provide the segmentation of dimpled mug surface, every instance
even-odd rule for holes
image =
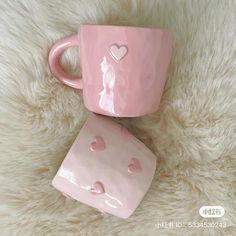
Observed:
[[[156,169],[156,158],[152,152],[140,141],[133,136],[127,129],[114,122],[108,118],[99,115],[91,114],[79,134],[65,158],[51,184],[66,196],[70,197],[100,210],[122,218],[128,218],[134,212],[150,186]]]
[[[84,102],[86,107],[93,112],[109,116],[126,117],[135,117],[154,112],[158,109],[164,86],[168,67],[170,62],[172,46],[170,32],[163,29],[106,25],[81,25],[78,34],[61,40],[56,43],[51,50],[49,56],[49,62],[52,73],[59,79],[66,84],[74,88],[83,89]],[[64,50],[73,46],[79,47],[79,57],[81,61],[82,78],[74,78],[66,74],[60,66],[59,59]]]

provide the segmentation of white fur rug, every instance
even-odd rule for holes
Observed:
[[[25,0],[1,1],[0,4],[0,167],[0,236],[55,235],[55,236],[74,235],[150,236],[159,235],[236,235],[236,52],[236,1],[224,0],[172,0],[149,1],[109,0],[103,1],[83,0],[55,0],[51,1]],[[154,151],[158,159],[158,168],[150,190],[132,217],[126,221],[112,216],[103,216],[97,211],[81,203],[66,199],[49,184],[88,114],[82,103],[81,92],[64,86],[51,75],[47,62],[48,51],[55,41],[60,38],[76,32],[78,26],[83,23],[129,25],[165,27],[173,31],[174,41],[174,49],[171,66],[165,91],[159,111],[152,115],[134,119],[118,119],[125,125],[139,138]],[[217,219],[203,219],[198,212],[199,208],[205,205],[219,205],[225,208],[225,216]],[[70,49],[64,57],[64,67],[78,74],[75,50]],[[206,226],[192,227],[188,224],[177,228],[174,222],[216,222],[211,228]],[[173,221],[174,227],[166,224]]]

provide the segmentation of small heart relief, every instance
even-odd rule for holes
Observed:
[[[137,173],[142,171],[142,168],[140,163],[138,159],[136,158],[132,158],[130,164],[128,166],[128,172],[131,173]]]
[[[93,141],[91,142],[90,146],[90,150],[95,152],[98,151],[104,150],[106,147],[106,145],[104,139],[100,136],[95,136]]]
[[[116,44],[113,44],[110,49],[110,54],[113,58],[114,59],[117,61],[119,61],[125,57],[128,52],[128,47],[125,45],[120,45],[120,46]]]
[[[90,190],[91,193],[97,195],[106,193],[105,192],[105,190],[103,185],[102,182],[98,181],[96,181],[93,185]]]

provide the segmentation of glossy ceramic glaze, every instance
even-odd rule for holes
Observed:
[[[152,152],[140,141],[133,136],[129,131],[110,119],[99,115],[91,114],[72,146],[52,182],[53,186],[65,195],[87,204],[100,210],[117,216],[123,218],[129,217],[137,207],[150,186],[156,167],[156,158]]]
[[[81,25],[79,31],[78,35],[68,37],[56,43],[49,54],[49,62],[52,73],[66,84],[75,88],[83,88],[84,102],[87,108],[93,112],[110,116],[127,117],[135,117],[154,112],[158,109],[165,82],[166,75],[171,56],[171,35],[167,30],[148,28],[117,26],[101,25]],[[82,79],[69,76],[60,67],[59,60],[61,53],[67,48],[73,46],[78,46],[82,70]]]

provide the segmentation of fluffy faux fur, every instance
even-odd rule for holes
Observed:
[[[102,1],[88,0],[41,0],[15,0],[7,1],[1,0],[0,5],[0,163],[0,235],[40,236],[51,235],[55,236],[98,235],[124,236],[185,235],[236,235],[236,57],[236,1],[224,0],[162,0],[158,1],[150,0],[106,0]],[[157,155],[158,167],[152,186],[139,207],[131,218],[124,220],[111,216],[104,216],[94,209],[78,202],[66,199],[50,185],[52,179],[69,148],[84,122],[88,114],[83,104],[81,91],[74,90],[57,81],[51,74],[47,62],[48,52],[55,41],[67,35],[74,34],[81,23],[130,25],[167,28],[173,32],[174,44],[173,55],[166,86],[159,111],[154,114],[140,118],[130,119],[115,119],[125,125]],[[204,205],[222,205],[226,214],[220,219],[203,219],[197,211]],[[79,74],[76,52],[71,48],[63,58],[64,68]],[[216,223],[214,227],[173,227],[167,225],[168,222],[221,222],[225,228]]]

